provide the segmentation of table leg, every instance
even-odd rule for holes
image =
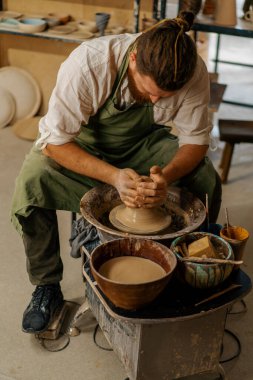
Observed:
[[[214,72],[217,73],[218,71],[219,54],[220,44],[220,34],[217,34],[216,50],[215,61],[214,59],[215,65]]]

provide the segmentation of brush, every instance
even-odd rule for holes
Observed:
[[[206,202],[205,206],[206,216],[206,231],[209,232],[209,224],[210,226],[209,219],[209,206],[208,195],[206,192]]]
[[[228,214],[228,210],[226,207],[225,209],[226,225],[226,229],[228,238],[232,239],[230,238],[232,238],[230,231],[230,228],[231,226],[229,222]]]

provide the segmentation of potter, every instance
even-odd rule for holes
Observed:
[[[219,211],[221,199],[221,186],[219,177],[207,155],[212,126],[208,122],[209,76],[205,64],[197,52],[195,44],[188,33],[194,20],[194,13],[183,12],[176,18],[162,20],[151,29],[139,34],[129,34],[111,35],[92,39],[79,45],[60,67],[55,86],[50,99],[47,114],[39,121],[39,136],[23,164],[16,182],[12,205],[12,222],[23,238],[29,278],[35,289],[22,318],[22,331],[30,333],[37,333],[46,329],[56,308],[61,306],[63,299],[60,283],[63,276],[63,265],[60,254],[57,210],[79,212],[81,199],[88,190],[104,182],[117,190],[121,201],[127,207],[159,208],[165,202],[169,186],[185,188],[204,202],[207,192],[210,206],[210,222],[215,222]],[[177,137],[168,126],[172,122],[177,128]],[[152,181],[140,181],[143,175],[150,177]],[[45,309],[36,305],[47,305]]]

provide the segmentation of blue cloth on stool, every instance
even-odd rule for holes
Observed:
[[[73,221],[71,235],[69,241],[71,248],[70,254],[73,258],[77,258],[81,257],[80,249],[82,245],[87,249],[89,253],[98,245],[100,244],[100,241],[96,227],[92,225],[86,220],[82,217],[77,220]]]

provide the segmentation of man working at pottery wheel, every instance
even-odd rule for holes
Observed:
[[[154,207],[163,203],[166,199],[167,187],[171,184],[184,187],[204,201],[207,192],[210,206],[210,221],[215,221],[218,214],[221,200],[221,188],[219,179],[210,161],[206,156],[211,128],[208,122],[209,82],[207,70],[202,60],[197,54],[195,44],[187,33],[193,22],[193,14],[184,12],[178,18],[163,21],[144,33],[102,37],[85,42],[73,51],[60,68],[47,113],[39,122],[40,135],[30,153],[26,158],[17,180],[12,209],[12,221],[22,236],[27,257],[27,268],[31,283],[36,286],[32,299],[24,313],[22,327],[24,332],[37,333],[46,329],[54,310],[64,301],[59,283],[62,279],[63,267],[60,255],[56,210],[79,212],[80,198],[91,188],[101,183],[106,183],[115,187],[124,203],[131,207]],[[178,137],[170,133],[171,129],[167,126],[172,121],[178,131]],[[141,181],[143,175],[152,177],[152,181]]]

